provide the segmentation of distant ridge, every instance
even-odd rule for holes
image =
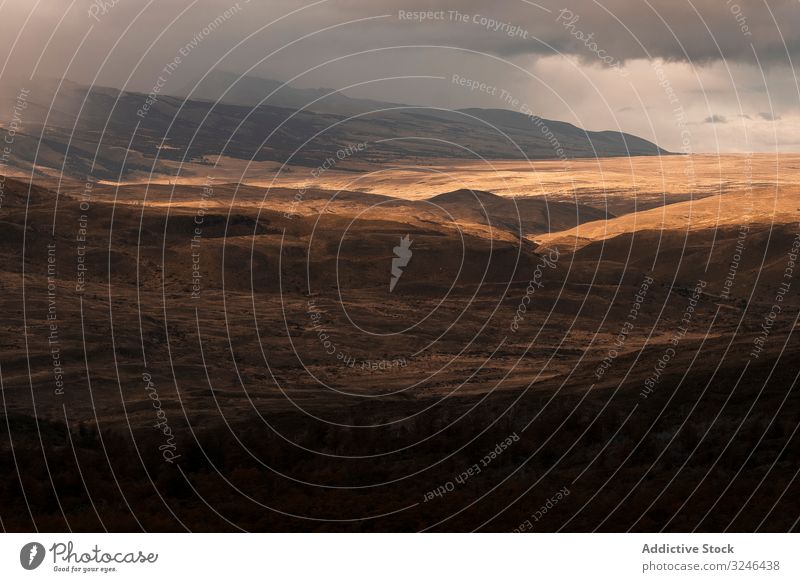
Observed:
[[[10,165],[27,172],[47,168],[83,179],[89,174],[96,179],[120,180],[135,172],[170,173],[160,161],[204,163],[217,156],[256,161],[272,161],[315,168],[347,151],[346,160],[360,164],[439,159],[560,159],[654,155],[665,155],[669,153],[645,139],[615,131],[587,131],[571,124],[499,109],[478,109],[450,110],[358,100],[337,93],[320,102],[333,112],[296,110],[326,91],[283,88],[268,100],[271,105],[253,106],[161,95],[148,95],[65,82],[34,91],[23,128],[17,134]],[[267,96],[266,90],[278,81],[254,80],[259,89],[253,99]],[[204,95],[209,96],[220,87],[210,87]],[[283,101],[273,98],[283,93]]]
[[[551,131],[555,138],[550,140],[551,147],[574,148],[588,140],[597,152],[598,157],[607,157],[609,151],[615,151],[617,156],[634,155],[669,155],[670,153],[653,143],[634,135],[612,130],[596,131],[588,131],[567,122],[544,119],[537,116],[532,116],[504,109],[488,109],[468,108],[459,111],[478,118],[501,129],[507,129],[514,132],[526,128],[544,135]]]
[[[328,88],[305,89],[293,87],[276,80],[221,71],[213,71],[204,78],[188,84],[172,94],[177,97],[251,107],[262,105],[288,108],[297,110],[304,109],[314,112],[342,115],[354,115],[388,107],[397,107],[399,104],[350,97],[336,90]]]

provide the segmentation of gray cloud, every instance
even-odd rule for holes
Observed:
[[[715,123],[723,124],[729,122],[725,116],[714,114],[704,119],[704,123]]]
[[[599,48],[616,59],[659,58],[672,61],[688,61],[699,63],[721,60],[752,63],[788,63],[788,55],[796,55],[800,46],[800,6],[791,0],[737,0],[731,3],[720,0],[664,0],[654,1],[606,0],[602,2],[591,0],[544,0],[538,3],[543,10],[525,2],[512,0],[499,5],[488,6],[483,0],[446,0],[438,3],[380,0],[370,3],[370,8],[396,15],[399,10],[444,10],[445,19],[405,26],[404,36],[408,39],[422,42],[438,38],[446,42],[458,39],[459,44],[505,56],[528,54],[550,54],[555,51],[589,59],[594,57],[583,39],[590,35]],[[471,21],[461,24],[450,16],[449,9],[463,14],[484,16],[528,31],[528,38],[506,35],[503,30],[482,30]],[[363,3],[340,2],[345,13],[363,11]]]
[[[620,0],[540,0],[539,6],[520,0],[488,5],[482,0],[333,0],[314,5],[309,0],[272,0],[265,2],[239,0],[243,15],[226,23],[196,51],[217,57],[260,27],[293,11],[298,11],[257,36],[226,58],[228,68],[238,69],[286,43],[296,41],[292,48],[281,51],[304,63],[316,61],[321,54],[339,55],[371,48],[405,45],[443,45],[484,52],[507,58],[561,54],[571,55],[589,65],[655,58],[700,64],[723,60],[768,66],[789,65],[789,55],[800,55],[800,4],[790,0],[660,0],[642,1]],[[65,13],[69,0],[52,0],[44,4],[4,3],[0,11],[0,44],[14,54],[8,65],[22,74],[30,74],[44,47],[44,40],[54,34],[37,72],[52,74],[63,70],[88,29],[94,26],[83,45],[84,57],[70,65],[79,77],[95,73],[110,47],[122,38],[113,58],[132,67],[145,52],[144,63],[170,59],[182,39],[190,39],[217,14],[236,4],[236,0],[158,0],[144,10],[145,1],[124,0],[92,18],[88,13],[98,2],[79,0]],[[399,18],[400,11],[416,11],[437,11],[443,18],[422,21]],[[385,16],[349,26],[336,26],[346,20]],[[300,42],[298,37],[335,26]]]

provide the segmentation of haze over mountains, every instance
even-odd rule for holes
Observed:
[[[222,71],[211,71],[204,77],[174,92],[174,96],[192,100],[201,100],[253,107],[264,105],[340,115],[356,115],[380,109],[399,107],[397,103],[350,97],[332,88],[303,89],[276,80]]]
[[[568,123],[553,121],[506,110],[468,109],[453,111],[355,99],[330,91],[283,88],[275,81],[247,77],[234,84],[227,94],[222,88],[229,79],[224,73],[200,84],[190,100],[156,92],[149,95],[99,87],[90,88],[67,81],[43,83],[30,93],[21,129],[16,133],[10,165],[28,174],[35,164],[37,173],[115,181],[124,179],[133,172],[171,173],[160,161],[202,161],[222,156],[245,160],[268,161],[314,167],[342,151],[358,147],[358,155],[338,155],[364,162],[390,163],[395,160],[443,158],[460,159],[559,159],[667,154],[656,145],[638,137],[614,131],[589,132]],[[8,107],[14,96],[4,99]],[[268,97],[264,105],[255,103]],[[190,87],[179,92],[189,94]]]

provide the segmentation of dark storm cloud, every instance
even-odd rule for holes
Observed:
[[[729,122],[725,116],[715,114],[704,119],[704,123],[708,123],[723,124]]]
[[[399,11],[424,10],[445,11],[444,18],[407,26],[402,36],[422,42],[438,39],[507,56],[526,54],[549,54],[555,51],[590,58],[594,50],[586,45],[593,43],[617,59],[655,58],[700,63],[724,59],[739,62],[788,63],[788,55],[797,55],[800,48],[800,5],[792,0],[608,0],[601,2],[590,0],[544,0],[538,3],[516,0],[490,5],[480,0],[447,0],[439,2],[405,2],[401,0],[379,0],[369,4],[371,9],[397,15]],[[528,31],[528,39],[499,30],[481,29],[480,22],[465,22],[473,27],[454,29],[451,9],[470,16],[479,15]],[[363,11],[364,2],[338,2],[345,14]]]
[[[759,112],[758,115],[762,120],[771,121],[776,121],[781,119],[781,117],[772,113],[768,112]]]
[[[722,60],[768,65],[789,63],[789,54],[800,58],[800,4],[793,0],[540,0],[509,0],[491,5],[482,0],[334,0],[318,3],[307,0],[238,0],[244,16],[231,20],[203,44],[218,47],[217,55],[268,22],[296,11],[268,29],[268,35],[260,38],[263,47],[271,47],[349,20],[386,15],[352,26],[339,26],[292,45],[291,54],[299,61],[310,61],[331,50],[336,54],[392,45],[448,45],[509,58],[527,55],[569,54],[592,64],[608,65],[640,58],[705,63]],[[99,57],[131,27],[117,51],[123,51],[132,65],[147,50],[157,62],[173,57],[171,39],[191,38],[206,20],[238,3],[234,0],[159,0],[149,3],[144,0],[43,0],[36,3],[18,2],[4,3],[0,9],[0,44],[8,50],[17,42],[4,74],[14,69],[30,69],[52,33],[47,52],[63,70],[64,59],[72,54],[90,26],[95,26],[83,48]],[[400,17],[400,12],[431,11],[443,17],[421,21]],[[259,51],[252,45],[233,56],[229,68],[236,68],[236,58],[248,63]],[[77,71],[90,71],[100,60],[84,57],[70,66]],[[163,38],[155,39],[168,26]],[[39,67],[47,69],[48,59]]]

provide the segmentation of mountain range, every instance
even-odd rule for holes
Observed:
[[[652,155],[669,153],[643,138],[616,131],[587,131],[571,124],[500,109],[473,109],[451,110],[354,99],[334,91],[281,88],[271,95],[281,84],[267,79],[245,78],[234,83],[224,75],[180,91],[192,98],[156,93],[146,94],[102,87],[88,87],[67,81],[46,83],[31,93],[22,127],[15,134],[9,164],[24,172],[45,173],[115,181],[124,179],[133,172],[173,173],[175,165],[161,162],[206,162],[220,156],[245,160],[270,161],[312,167],[357,148],[359,162],[390,164],[396,160],[465,159],[560,159]],[[222,88],[228,83],[232,90],[227,93]]]

